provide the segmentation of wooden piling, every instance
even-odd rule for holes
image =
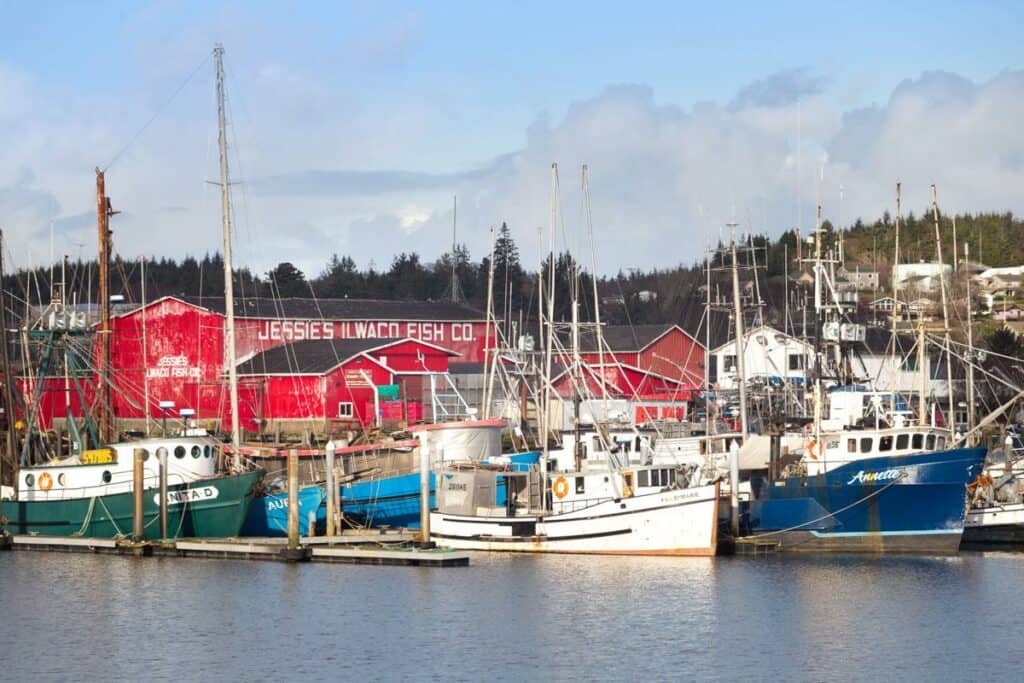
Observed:
[[[739,506],[739,453],[740,449],[738,441],[734,440],[730,446],[730,487],[731,529],[734,538],[738,538],[740,529]]]
[[[298,450],[293,448],[288,451],[287,464],[288,515],[287,521],[288,541],[288,550],[293,551],[299,550],[299,506],[298,483]]]
[[[325,449],[326,459],[326,480],[327,508],[326,535],[329,537],[336,535],[337,531],[336,522],[336,513],[337,485],[335,479],[335,445],[333,440],[327,442]]]
[[[430,543],[430,465],[429,440],[428,435],[424,435],[420,442],[420,504],[421,530],[422,542],[425,546]]]
[[[137,542],[143,540],[145,531],[144,514],[144,460],[146,453],[146,449],[134,449],[133,476],[133,500],[134,504],[133,519],[133,540]]]

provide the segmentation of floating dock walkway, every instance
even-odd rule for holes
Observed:
[[[298,548],[290,549],[285,538],[250,538],[188,539],[135,542],[130,540],[22,535],[0,535],[0,549],[35,551],[72,552],[148,557],[183,557],[291,562],[326,562],[371,565],[391,565],[433,567],[447,567],[468,566],[470,557],[468,552],[417,545],[414,540],[418,536],[410,532],[389,530],[377,532],[360,531],[332,537],[303,537]]]

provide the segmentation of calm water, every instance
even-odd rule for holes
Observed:
[[[305,565],[188,559],[139,559],[17,551],[0,554],[0,679],[8,681],[61,679],[204,680],[406,680],[721,680],[789,678],[795,680],[1020,680],[1021,637],[1024,632],[1024,554],[966,554],[956,558],[785,558],[651,559],[477,555],[469,568],[439,569]]]

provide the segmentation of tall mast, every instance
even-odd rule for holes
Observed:
[[[937,193],[936,184],[931,184],[933,218],[936,241],[936,255],[939,268],[940,284],[944,324],[944,347],[947,369],[948,403],[949,411],[946,420],[946,427],[952,431],[954,416],[954,401],[951,348],[948,303],[946,282],[943,271],[943,263],[937,204]]]
[[[589,169],[585,163],[582,167],[582,188],[585,205],[588,235],[590,243],[593,293],[595,328],[595,336],[598,353],[598,365],[600,369],[600,387],[602,398],[604,419],[607,419],[608,409],[608,399],[604,373],[603,338],[600,313],[600,302],[598,294],[596,256],[596,249],[593,230],[592,217],[592,211],[589,187]]]
[[[224,286],[226,317],[225,346],[229,385],[233,468],[240,469],[240,430],[235,338],[235,327],[231,241],[231,222],[229,174],[227,148],[223,58],[224,48],[218,43],[214,49],[218,113],[221,199],[224,252]]]
[[[893,377],[891,391],[891,409],[895,416],[897,394],[896,373],[899,368],[901,356],[897,347],[897,325],[899,313],[899,302],[897,292],[897,271],[899,263],[900,253],[901,201],[901,183],[897,181],[896,188],[895,248],[894,261],[891,275],[892,297],[892,319],[891,342],[893,351],[892,362],[897,364],[893,371]]]
[[[733,291],[736,338],[736,357],[738,377],[741,426],[741,433],[745,437],[748,431],[745,361],[744,325],[741,302],[736,245],[737,238],[736,233],[737,223],[734,221],[728,224],[731,230],[732,285]]]
[[[112,214],[110,199],[105,195],[105,179],[104,172],[97,168],[96,173],[97,216],[99,251],[99,293],[101,318],[100,323],[100,346],[97,395],[97,425],[100,444],[94,444],[97,446],[114,442],[112,411],[110,399],[110,277],[109,273],[110,257],[110,238],[109,219]]]
[[[705,434],[709,435],[713,434],[713,425],[710,408],[710,372],[711,334],[710,330],[711,322],[711,271],[710,238],[708,238],[706,245],[706,257],[705,261],[706,277],[705,320],[704,380],[705,426]]]
[[[822,206],[818,202],[817,209],[817,225],[815,233],[814,286],[814,303],[816,316],[815,327],[815,367],[813,392],[814,428],[814,439],[817,444],[821,444],[821,424],[823,416],[823,353],[821,347],[821,332],[823,320],[825,313],[822,291],[823,268],[822,263]],[[819,445],[821,455],[825,453],[825,448]]]
[[[0,459],[0,485],[4,482],[3,471],[5,457],[9,460],[12,470],[17,466],[16,444],[14,430],[15,405],[12,382],[13,378],[10,365],[6,316],[6,293],[3,285],[4,275],[3,255],[4,245],[3,231],[0,229],[0,362],[2,366],[4,387],[3,396],[3,405],[7,422],[5,436],[6,453]],[[12,472],[11,481],[16,482],[17,478]]]
[[[488,275],[487,304],[484,367],[486,382],[484,389],[483,419],[490,419],[495,368],[498,362],[497,353],[499,349],[497,335],[497,324],[494,312],[494,300],[493,295],[494,275],[495,237],[495,228],[491,226],[491,244]],[[491,338],[492,324],[495,331],[495,336],[492,347]],[[453,276],[453,287],[457,285]]]
[[[975,359],[973,338],[972,302],[970,284],[971,279],[969,273],[966,282],[967,328],[968,356],[966,399],[967,405],[967,429],[968,436],[967,445],[973,445],[976,440],[974,433],[975,419],[974,390],[974,365]],[[965,242],[964,247],[964,260],[969,263],[969,243]]]

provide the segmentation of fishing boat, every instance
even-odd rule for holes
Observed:
[[[950,429],[938,427],[929,416],[929,401],[924,389],[920,392],[916,416],[907,414],[893,391],[887,402],[881,393],[864,391],[853,373],[850,358],[854,345],[865,338],[864,327],[847,320],[841,303],[826,294],[834,291],[827,266],[835,264],[834,255],[823,252],[820,205],[813,264],[816,322],[814,367],[812,372],[814,419],[806,428],[806,447],[798,462],[778,473],[771,466],[768,478],[751,479],[751,498],[743,525],[746,536],[737,540],[739,546],[801,552],[843,552],[955,554],[964,531],[967,486],[982,470],[987,449],[959,445]],[[919,368],[924,373],[925,336],[924,321],[917,321]],[[833,385],[826,394],[825,380]]]
[[[220,443],[208,436],[182,436],[116,443],[103,448],[85,451],[79,455],[19,469],[16,498],[0,501],[0,526],[12,534],[30,534],[111,538],[130,535],[134,523],[133,463],[136,451],[142,451],[144,459],[144,522],[146,539],[160,539],[160,462],[163,457],[167,465],[167,513],[169,538],[237,536],[263,472],[258,470],[233,474],[217,474],[217,463],[221,461]]]
[[[963,544],[970,546],[1012,545],[1024,547],[1024,462],[1019,453],[1020,438],[1014,434],[1005,438],[1004,448],[991,451],[985,470],[967,486],[969,502],[963,536]]]
[[[492,551],[626,555],[683,555],[710,556],[716,554],[719,484],[692,486],[679,478],[679,471],[670,467],[643,467],[626,470],[547,473],[534,466],[523,472],[504,467],[451,467],[442,472],[436,511],[430,512],[431,539],[453,548]]]

